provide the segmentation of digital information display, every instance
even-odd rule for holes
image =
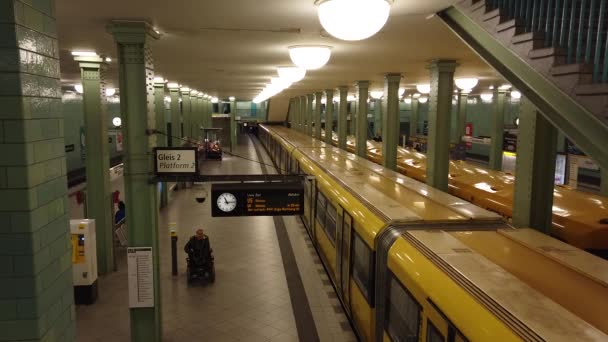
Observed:
[[[212,212],[212,217],[247,216],[280,216],[303,215],[304,207],[304,191],[302,183],[232,183],[230,184],[213,184],[211,200]]]
[[[194,175],[198,174],[198,157],[196,148],[154,148],[155,163],[154,166],[156,175]]]

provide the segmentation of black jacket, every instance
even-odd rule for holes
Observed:
[[[210,242],[209,237],[205,235],[203,239],[199,240],[194,236],[191,237],[187,243],[184,248],[185,252],[190,256],[194,258],[206,260],[210,260],[212,250],[210,246]]]

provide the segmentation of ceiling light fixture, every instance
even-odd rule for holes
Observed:
[[[355,96],[351,95],[348,95],[347,97],[347,101],[350,102],[352,102],[356,100]]]
[[[372,36],[382,29],[387,22],[393,0],[317,0],[318,10],[318,17],[323,27],[328,33],[337,38],[342,40],[353,41],[363,40]]]
[[[179,83],[171,82],[167,84],[167,86],[169,89],[178,90],[180,87]]]
[[[306,75],[306,70],[307,69],[299,67],[294,66],[290,67],[278,67],[277,70],[278,77],[285,80],[291,83],[295,83],[298,82],[303,79]]]
[[[313,70],[321,68],[329,61],[331,54],[331,47],[322,45],[301,45],[297,46],[292,46],[288,47],[291,60],[296,65],[307,70]]]
[[[105,91],[105,95],[108,97],[114,96],[116,93],[116,89],[114,88],[106,88]]]
[[[455,78],[455,83],[458,88],[462,90],[469,91],[473,89],[478,83],[480,81],[476,78],[457,78],[456,80]]]
[[[425,104],[424,103],[428,102],[428,97],[422,97],[418,98],[419,103]]]
[[[521,99],[522,95],[519,91],[513,90],[510,94],[511,98],[517,100]]]
[[[120,127],[122,123],[122,121],[120,117],[114,117],[112,120],[113,125],[116,127]]]
[[[509,84],[504,84],[500,86],[499,89],[502,90],[507,90],[511,88],[512,86]]]
[[[112,60],[110,57],[106,57],[105,60],[105,62],[109,63],[113,61]]]
[[[383,97],[384,93],[383,91],[371,91],[370,94],[371,97],[376,100],[381,99]]]
[[[211,99],[211,103],[218,103],[219,101],[220,100],[216,97],[214,97]]]
[[[82,84],[76,84],[75,86],[74,84],[74,89],[75,89],[77,93],[82,94],[83,94],[84,91],[83,86]]]
[[[399,88],[398,93],[399,97],[402,97],[405,93],[406,89],[402,87],[403,88]]]
[[[233,96],[230,96],[229,99],[229,101],[234,101],[237,99]]]
[[[480,96],[481,100],[485,102],[491,102],[493,98],[493,93],[482,93]]]
[[[271,79],[271,84],[279,88],[281,88],[281,90],[285,89],[291,86],[291,82],[285,79],[278,77],[274,77],[272,78]]]
[[[419,93],[415,93],[411,96],[413,96],[413,98],[418,98],[422,95]]]
[[[431,89],[430,84],[417,84],[416,87],[417,91],[423,94],[429,94]]]
[[[96,52],[92,51],[72,51],[71,54],[76,57],[98,57],[98,55]]]
[[[413,101],[412,100],[410,97],[406,97],[405,99],[404,97],[404,103],[409,104]]]

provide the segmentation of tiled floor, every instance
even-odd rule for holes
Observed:
[[[290,291],[286,278],[281,251],[273,217],[211,218],[209,203],[199,204],[194,200],[194,188],[171,193],[170,206],[162,211],[160,216],[162,308],[164,341],[299,341],[298,336],[311,336],[298,331],[295,319],[301,312],[294,313]],[[308,236],[299,220],[294,217],[283,218],[293,254],[314,322],[308,329],[315,329],[320,341],[356,341],[332,288],[325,284],[327,277],[321,265],[316,263],[316,252],[307,245]],[[79,306],[76,311],[78,341],[129,341],[129,318],[125,259],[123,254],[119,272],[100,278],[100,298],[94,306]],[[211,240],[216,262],[216,283],[205,286],[187,286],[185,276],[185,256],[180,249],[198,227],[203,227]],[[222,162],[208,162],[203,170],[207,173],[260,174],[262,170],[260,164],[241,158],[226,156]],[[170,267],[170,243],[168,229],[170,221],[177,224],[179,240],[179,275],[173,278]],[[253,142],[246,136],[241,136],[235,154],[250,159],[257,160]],[[266,165],[271,163],[262,149]]]

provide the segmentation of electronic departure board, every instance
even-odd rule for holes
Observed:
[[[291,183],[243,183],[213,184],[211,197],[212,213],[212,217],[243,216],[278,216],[303,215],[304,205],[304,191],[302,182],[295,182]]]

